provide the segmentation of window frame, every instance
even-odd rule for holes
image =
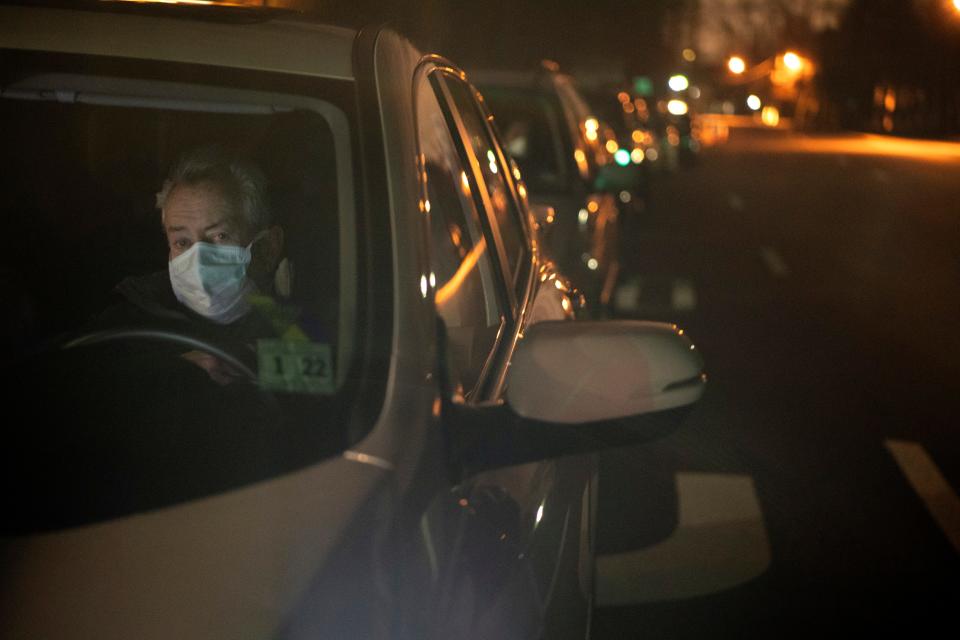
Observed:
[[[529,212],[518,196],[517,187],[498,134],[492,124],[492,118],[482,101],[482,97],[473,85],[468,82],[466,74],[441,57],[430,55],[423,60],[417,74],[426,73],[446,118],[454,139],[463,164],[470,167],[469,178],[475,202],[482,209],[481,220],[488,242],[494,241],[498,252],[494,264],[498,293],[510,311],[491,351],[471,402],[498,398],[504,391],[509,362],[525,321],[527,308],[535,292],[536,254],[532,249],[532,226]],[[507,184],[523,234],[524,249],[523,270],[518,272],[516,282],[505,276],[508,264],[500,240],[498,223],[493,212],[485,185],[481,191],[478,184],[483,182],[479,162],[454,102],[445,83],[448,76],[466,84],[480,112],[488,138],[496,149],[498,161],[505,171]]]
[[[471,143],[466,127],[445,83],[445,74],[459,74],[453,68],[437,66],[427,77],[437,97],[452,134],[462,163],[467,169],[473,197],[479,212],[484,232],[495,251],[493,261],[497,275],[497,287],[509,320],[516,321],[516,293],[506,284],[512,280],[512,275],[508,276],[508,262],[497,222],[493,217],[491,200],[483,176],[476,153]]]
[[[421,60],[414,74],[412,92],[414,102],[418,99],[418,91],[427,84],[433,92],[444,116],[450,133],[471,186],[471,193],[479,214],[482,230],[489,244],[496,249],[491,260],[494,273],[496,299],[504,313],[499,333],[489,353],[476,386],[467,402],[480,402],[498,397],[503,391],[509,362],[525,320],[527,308],[534,293],[537,255],[532,242],[532,223],[529,211],[518,194],[516,181],[491,115],[478,91],[467,79],[466,74],[444,58],[430,54]],[[478,159],[459,112],[446,84],[448,77],[465,84],[484,123],[485,133],[496,153],[498,165],[502,168],[518,225],[522,235],[523,252],[515,279],[507,276],[509,263],[504,253],[498,222],[495,218]],[[418,112],[413,108],[421,197],[426,197],[419,133]],[[428,236],[428,228],[423,235]]]
[[[460,164],[470,184],[471,195],[480,225],[480,231],[491,249],[492,291],[485,291],[485,295],[491,295],[499,312],[500,321],[495,338],[484,360],[473,388],[465,391],[464,396],[452,398],[459,402],[479,402],[486,398],[485,392],[504,339],[513,326],[512,300],[505,285],[501,248],[498,237],[493,235],[486,201],[481,198],[476,172],[480,169],[472,163],[473,153],[467,151],[468,142],[464,137],[464,128],[455,109],[451,110],[446,88],[435,80],[445,62],[434,56],[428,56],[416,67],[412,82],[412,110],[416,150],[419,196],[422,202],[427,200],[427,178],[420,133],[421,128],[419,108],[420,91],[431,91],[443,117]],[[433,245],[430,230],[430,211],[425,211],[422,235],[425,239],[427,263],[432,263]],[[431,287],[430,300],[435,307],[435,290]]]
[[[385,398],[390,359],[377,356],[390,353],[391,331],[375,331],[377,325],[392,328],[392,312],[378,313],[374,310],[393,307],[393,288],[374,288],[372,280],[393,281],[388,208],[372,206],[372,195],[385,193],[386,174],[379,172],[382,143],[368,128],[370,111],[380,107],[365,94],[365,79],[314,77],[186,63],[163,62],[69,53],[56,53],[15,50],[12,55],[29,62],[30,76],[46,73],[66,73],[80,76],[114,78],[120,81],[165,83],[195,88],[199,93],[210,87],[220,94],[270,103],[273,97],[284,106],[294,105],[317,113],[331,124],[332,133],[347,150],[337,149],[337,172],[349,177],[350,187],[337,193],[350,201],[351,216],[341,219],[342,249],[353,256],[350,268],[340,268],[341,283],[348,276],[353,289],[353,325],[360,329],[353,334],[351,352],[337,364],[338,375],[343,381],[334,394],[325,395],[331,406],[331,425],[337,425],[338,436],[318,443],[311,439],[308,447],[302,447],[293,455],[266,460],[263,467],[251,467],[236,475],[228,474],[185,494],[138,497],[135,503],[112,503],[97,513],[68,514],[63,521],[40,520],[23,525],[40,531],[47,527],[73,526],[142,513],[147,510],[181,504],[224,492],[238,490],[336,458],[373,430]],[[326,104],[336,111],[348,127],[339,139],[327,116],[315,107]],[[323,430],[314,413],[307,427],[312,435]],[[375,262],[385,267],[386,278],[374,279]]]
[[[482,96],[476,88],[467,81],[465,74],[449,67],[440,69],[444,85],[444,93],[452,111],[456,111],[463,138],[469,150],[471,164],[474,168],[476,180],[482,183],[484,205],[497,241],[503,281],[509,291],[513,318],[517,320],[527,296],[529,274],[532,269],[533,259],[529,213],[518,195],[518,187],[498,132],[493,125],[494,118],[486,107]],[[475,150],[447,86],[447,82],[460,83],[467,91],[483,122],[483,132],[495,153],[500,172],[509,192],[512,221],[519,231],[522,251],[517,263],[517,271],[515,275],[511,272],[509,259],[504,248],[502,230],[493,208],[480,165],[480,159]]]

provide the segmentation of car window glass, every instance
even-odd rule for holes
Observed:
[[[567,79],[562,76],[554,79],[554,84],[568,118],[568,122],[573,134],[575,143],[574,159],[582,176],[586,179],[590,179],[595,175],[596,165],[606,163],[607,159],[602,146],[598,130],[599,124],[587,105]]]
[[[470,87],[459,79],[447,76],[447,85],[454,103],[459,111],[467,134],[478,161],[499,231],[508,264],[510,280],[516,285],[519,281],[526,251],[526,242],[525,235],[507,177],[506,172],[484,122],[484,118],[475,101]]]
[[[532,191],[562,191],[568,189],[567,162],[564,153],[560,125],[561,121],[557,110],[548,98],[531,92],[509,91],[493,89],[483,89],[484,97],[495,117],[495,122],[506,150],[519,164],[524,180]]]
[[[101,63],[64,57],[53,70],[48,59],[5,51],[0,104],[8,151],[2,173],[3,215],[13,242],[0,260],[0,278],[6,309],[2,330],[5,397],[27,406],[43,431],[22,432],[21,459],[52,462],[16,472],[28,486],[35,474],[49,474],[38,486],[55,486],[58,473],[70,475],[69,485],[41,498],[64,507],[48,509],[75,523],[167,505],[270,477],[309,464],[346,446],[343,361],[352,350],[353,332],[342,329],[345,318],[353,318],[352,252],[342,239],[349,237],[355,191],[352,180],[349,82],[329,85],[331,101],[283,94],[261,94],[239,89],[87,74]],[[209,149],[238,161],[259,177],[258,198],[266,202],[279,237],[273,258],[266,258],[274,233],[244,228],[241,197],[210,188],[229,223],[202,230],[166,226],[157,207],[171,168],[189,156],[197,167]],[[203,256],[241,256],[248,245],[253,256],[238,282],[245,283],[235,301],[244,311],[226,323],[212,320],[184,300],[213,299],[214,284],[201,295],[173,288],[173,264],[204,282]],[[173,244],[193,249],[194,261],[171,260]],[[75,495],[105,495],[102,504],[87,505]]]
[[[491,262],[491,247],[483,232],[479,213],[475,204],[473,183],[459,156],[448,123],[444,117],[433,89],[424,78],[418,87],[417,98],[418,139],[425,178],[425,205],[430,221],[430,248],[432,276],[435,282],[434,294],[437,311],[445,323],[448,341],[447,346],[454,385],[468,395],[477,383],[495,344],[503,319],[497,303],[495,282]]]

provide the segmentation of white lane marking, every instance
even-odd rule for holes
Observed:
[[[697,298],[695,289],[690,281],[682,279],[673,280],[671,296],[671,305],[674,310],[681,311],[691,311],[695,309],[697,304]]]
[[[891,439],[885,441],[885,445],[892,455],[914,490],[924,502],[927,508],[956,551],[960,552],[960,500],[925,449],[918,443]]]
[[[744,208],[744,201],[742,197],[738,194],[734,193],[729,193],[727,199],[729,207],[735,211],[742,211]]]
[[[596,599],[600,606],[614,606],[691,598],[729,589],[755,578],[765,572],[771,563],[770,547],[752,477],[743,475],[694,473],[678,473],[676,477],[679,507],[678,527],[668,539],[649,548],[598,556],[596,563]]]
[[[787,277],[790,273],[790,269],[778,251],[771,247],[767,246],[762,246],[760,250],[761,257],[772,275],[779,278]]]

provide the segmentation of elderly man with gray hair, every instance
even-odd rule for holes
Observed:
[[[204,147],[184,154],[173,168],[156,198],[169,250],[168,270],[144,276],[126,278],[116,289],[125,303],[106,314],[112,324],[160,320],[189,321],[224,337],[250,344],[258,338],[271,336],[274,331],[269,318],[254,312],[252,301],[256,296],[271,297],[277,293],[277,272],[283,256],[283,230],[272,224],[264,176],[255,166],[232,156],[219,147]],[[183,356],[205,369],[218,382],[228,382],[232,372],[211,354],[190,351]]]

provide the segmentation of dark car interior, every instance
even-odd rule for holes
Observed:
[[[258,165],[266,174],[276,222],[284,228],[286,256],[294,266],[291,293],[278,304],[310,342],[326,344],[336,359],[340,312],[340,226],[336,152],[331,125],[323,116],[305,109],[186,100],[183,96],[151,97],[106,92],[96,78],[41,75],[26,77],[0,79],[0,117],[6,126],[1,180],[3,217],[9,240],[0,260],[0,282],[5,302],[2,331],[3,391],[9,413],[21,416],[9,424],[3,462],[5,484],[23,489],[7,493],[4,509],[25,530],[54,529],[193,499],[302,467],[345,446],[344,405],[332,394],[283,393],[264,389],[251,379],[221,385],[183,357],[184,344],[165,339],[116,338],[90,347],[64,348],[69,340],[84,335],[119,298],[114,288],[125,277],[167,271],[168,253],[155,198],[172,164],[184,152],[212,142]],[[212,337],[193,333],[194,327],[158,324],[160,329],[218,344]]]
[[[235,152],[249,157],[267,172],[277,222],[284,228],[288,253],[297,258],[298,270],[315,276],[298,282],[298,301],[321,315],[325,333],[334,330],[337,306],[338,262],[335,172],[322,166],[333,162],[329,130],[310,124],[310,116],[293,112],[272,116],[196,113],[20,100],[2,100],[0,109],[4,122],[17,124],[7,129],[7,148],[20,150],[3,173],[5,218],[13,243],[4,254],[3,276],[12,314],[3,335],[22,347],[37,339],[79,327],[108,305],[115,285],[125,277],[166,269],[167,249],[155,198],[169,167],[185,151],[213,142],[236,147]],[[325,224],[312,224],[306,213],[318,211]],[[309,286],[322,280],[325,287]]]

